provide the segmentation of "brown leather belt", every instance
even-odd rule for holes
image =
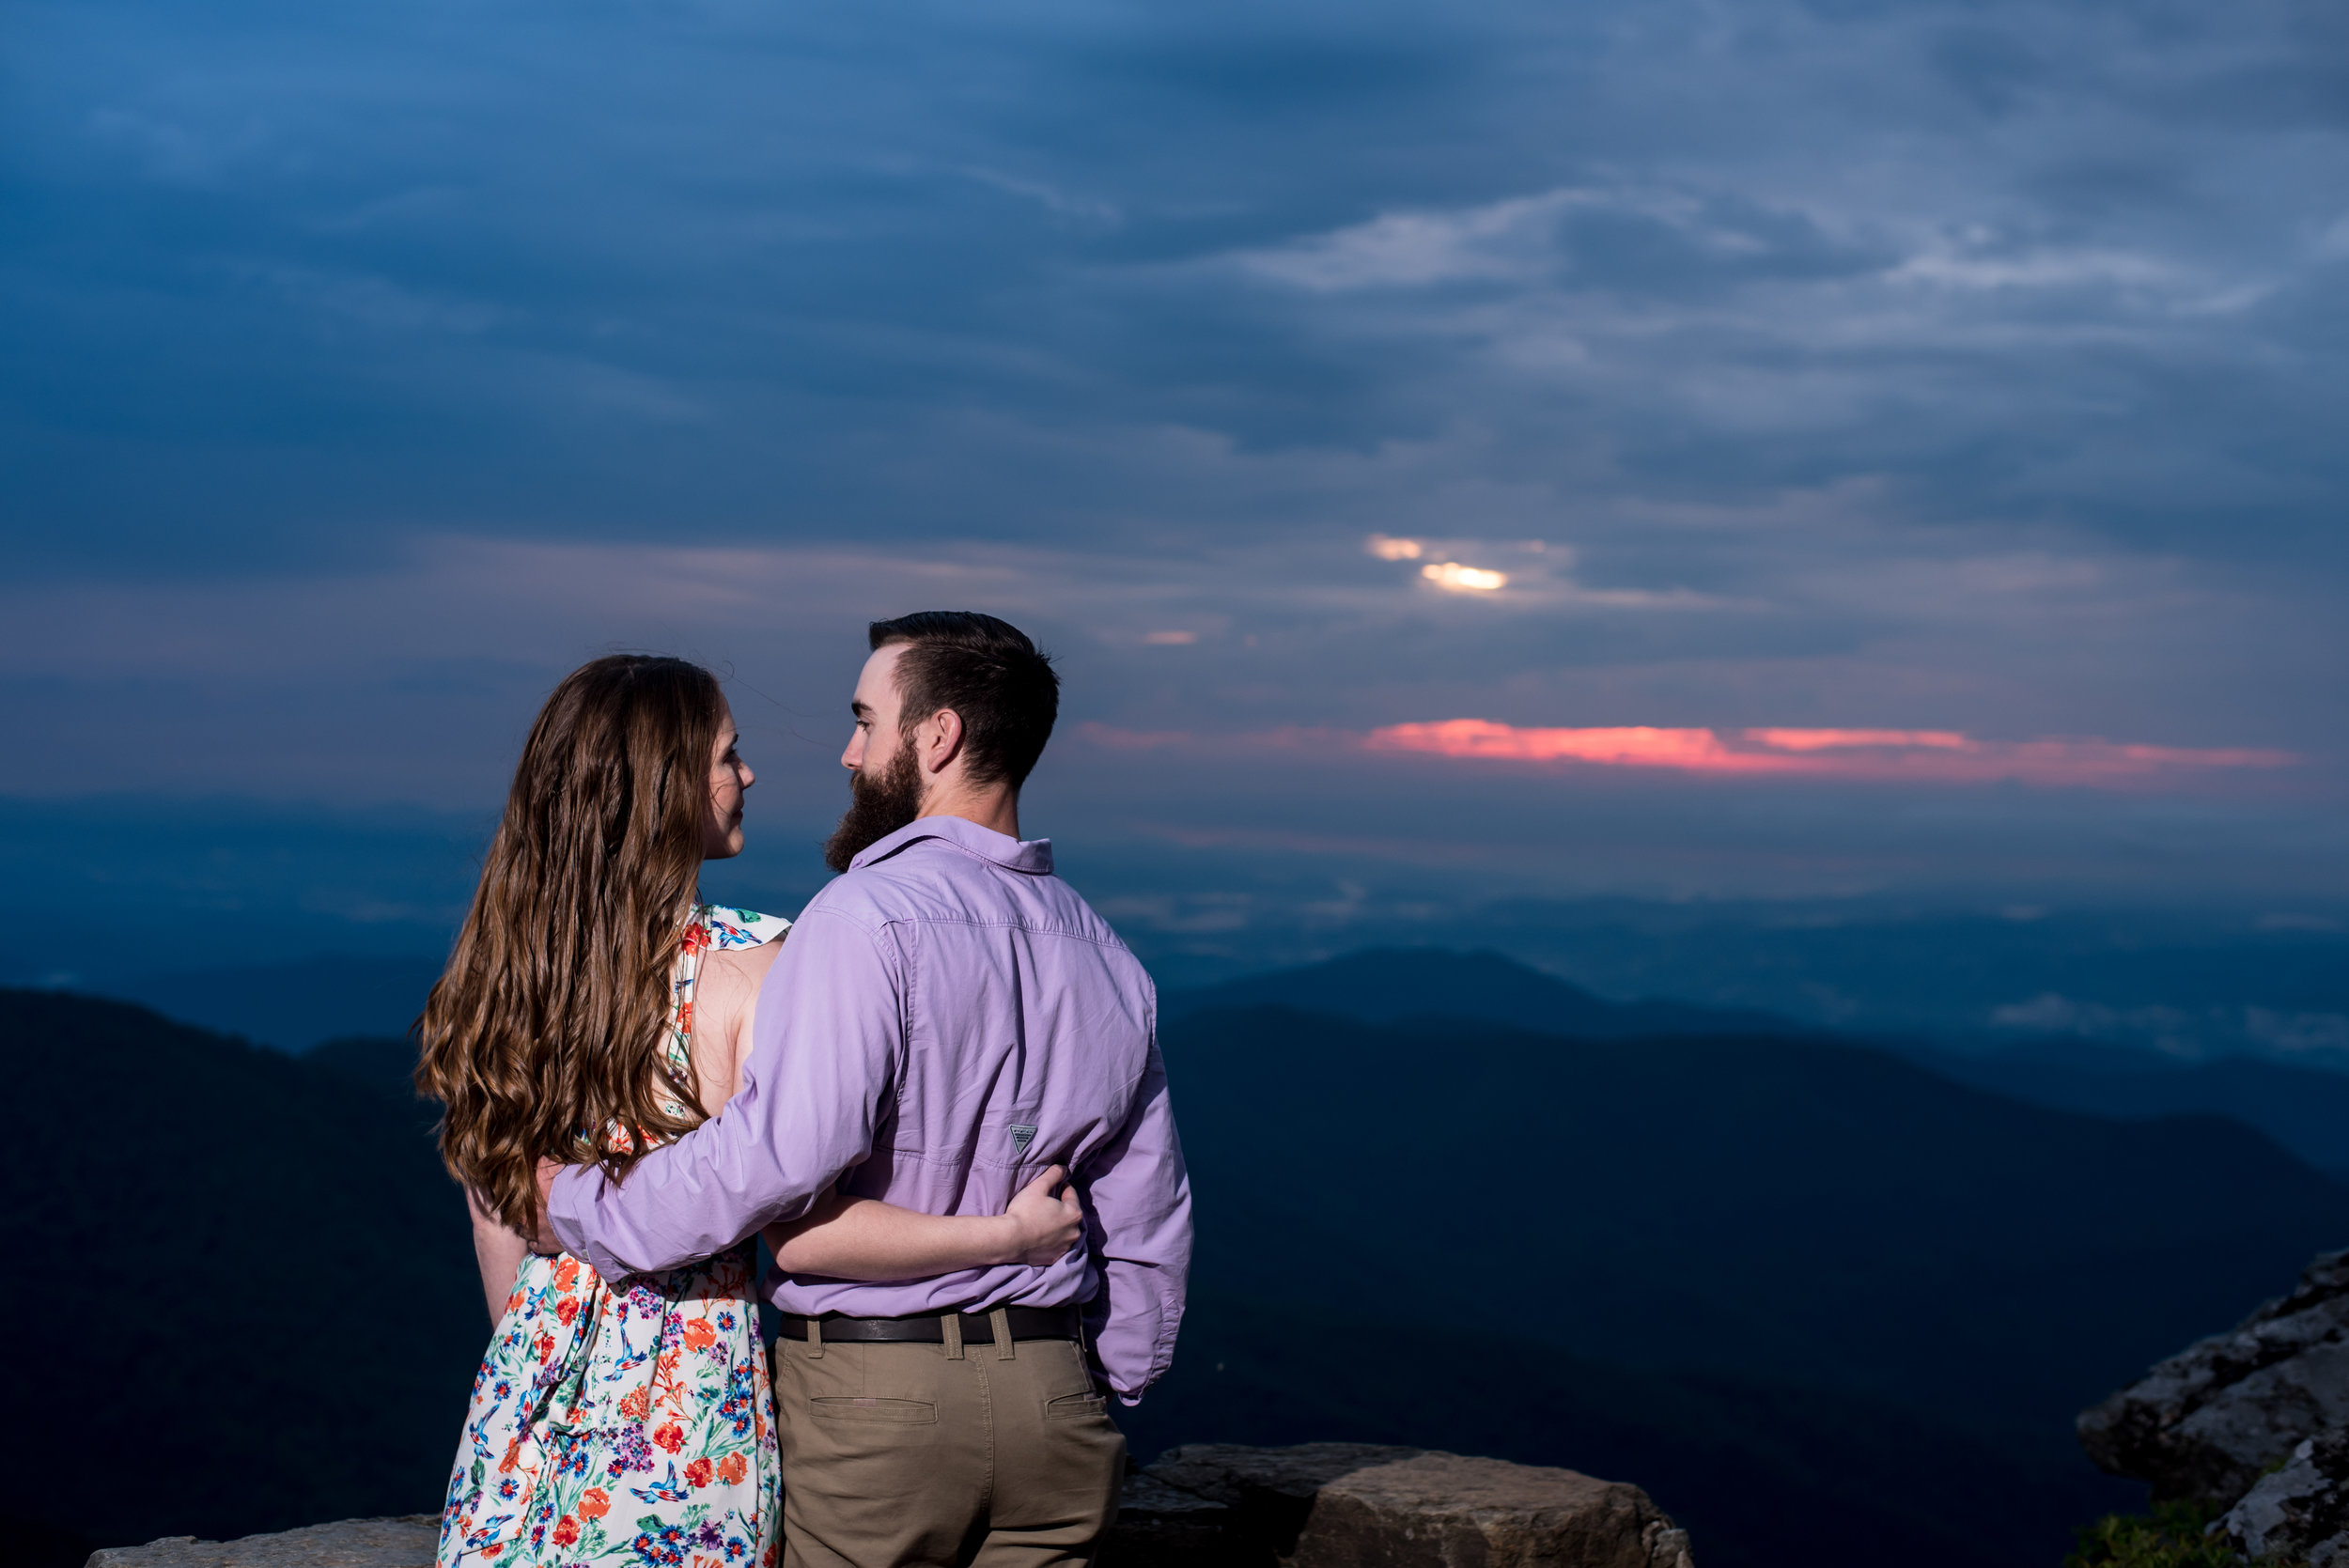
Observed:
[[[822,1343],[944,1343],[943,1316],[957,1316],[965,1343],[994,1344],[993,1312],[980,1312],[883,1318],[863,1318],[829,1315],[814,1319],[786,1312],[781,1319],[781,1334],[791,1340],[808,1340],[810,1324],[815,1324]],[[998,1310],[1007,1318],[1011,1341],[1078,1340],[1081,1338],[1080,1312],[1073,1306],[1044,1308],[1015,1306]]]

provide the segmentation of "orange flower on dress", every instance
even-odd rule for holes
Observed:
[[[517,1435],[509,1443],[506,1450],[497,1468],[501,1474],[510,1473],[517,1467],[523,1436]]]
[[[687,1320],[682,1330],[682,1340],[687,1348],[694,1350],[706,1349],[715,1342],[716,1333],[706,1319],[694,1318]]]
[[[580,1311],[580,1301],[575,1297],[566,1297],[559,1302],[555,1314],[559,1322],[568,1327],[577,1318]]]
[[[550,1359],[555,1343],[552,1336],[541,1333],[535,1342],[535,1346],[538,1359],[543,1363]]]
[[[652,1441],[665,1451],[674,1454],[681,1448],[685,1436],[681,1427],[674,1422],[660,1427],[652,1436]]]
[[[566,1292],[569,1291],[577,1281],[581,1267],[576,1260],[566,1258],[557,1265],[553,1277],[553,1281],[557,1289]]]
[[[568,1546],[576,1544],[580,1536],[580,1527],[576,1518],[567,1514],[553,1527],[552,1539],[556,1545]]]
[[[608,1512],[611,1500],[603,1488],[591,1486],[583,1493],[578,1505],[578,1512],[581,1516],[591,1519],[603,1517]]]
[[[640,1387],[622,1397],[618,1407],[622,1415],[631,1420],[643,1420],[649,1412],[649,1391]]]
[[[745,1479],[747,1472],[747,1465],[743,1455],[739,1453],[728,1453],[721,1459],[717,1467],[717,1477],[723,1483],[729,1485],[737,1484]]]
[[[705,1456],[690,1462],[684,1468],[684,1477],[692,1486],[698,1488],[708,1486],[712,1479],[713,1467],[710,1460]]]

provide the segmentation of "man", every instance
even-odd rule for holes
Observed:
[[[910,1563],[1033,1568],[1087,1560],[1113,1516],[1125,1450],[1096,1380],[1129,1405],[1167,1368],[1182,1311],[1190,1243],[1190,1193],[1155,1039],[1155,994],[1146,973],[1099,917],[1052,873],[1050,842],[1019,840],[1019,792],[1054,724],[1058,678],[1026,636],[998,618],[971,613],[926,613],[873,624],[847,751],[853,801],[826,852],[840,876],[807,906],[762,989],[742,1090],[716,1119],[642,1160],[616,1188],[591,1166],[566,1170],[549,1189],[548,1221],[564,1247],[611,1277],[662,1269],[719,1251],[770,1221],[796,1218],[832,1187],[936,1214],[998,1213],[1030,1176],[1065,1164],[1090,1213],[1086,1245],[1047,1266],[1006,1265],[879,1285],[770,1275],[768,1289],[785,1322],[773,1360],[786,1485],[784,1542],[787,1568],[883,1568]]]

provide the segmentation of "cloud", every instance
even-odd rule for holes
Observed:
[[[1465,566],[1458,562],[1428,563],[1420,568],[1422,578],[1441,589],[1454,592],[1489,593],[1506,587],[1510,580],[1507,574],[1494,570]]]
[[[1273,280],[1319,293],[1376,287],[1414,287],[1465,281],[1519,279],[1537,275],[1548,265],[1548,232],[1566,207],[1579,199],[1578,192],[1550,192],[1460,210],[1387,213],[1362,224],[1269,249],[1238,252],[1232,259],[1241,268]]]
[[[2251,748],[2175,748],[2083,738],[1989,741],[1944,731],[1754,728],[1723,735],[1712,729],[1646,727],[1535,728],[1466,719],[1383,726],[1363,738],[1368,750],[1426,753],[1452,758],[1652,768],[1716,775],[1949,784],[2008,782],[2092,788],[2139,787],[2216,770],[2271,769],[2293,766],[2301,759],[2287,752]]]

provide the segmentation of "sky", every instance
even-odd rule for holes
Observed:
[[[100,897],[170,913],[194,953],[209,910],[326,946],[443,941],[534,708],[567,668],[615,646],[685,654],[725,671],[759,784],[734,896],[789,903],[814,891],[865,620],[918,608],[989,609],[1034,632],[1065,672],[1064,723],[1025,805],[1079,884],[1136,938],[1249,952],[1299,930],[1430,935],[1501,901],[1597,899],[2195,908],[2307,931],[2349,920],[2343,590],[2349,583],[2349,12],[2322,4],[1809,3],[787,6],[727,3],[22,0],[0,58],[0,925]]]

